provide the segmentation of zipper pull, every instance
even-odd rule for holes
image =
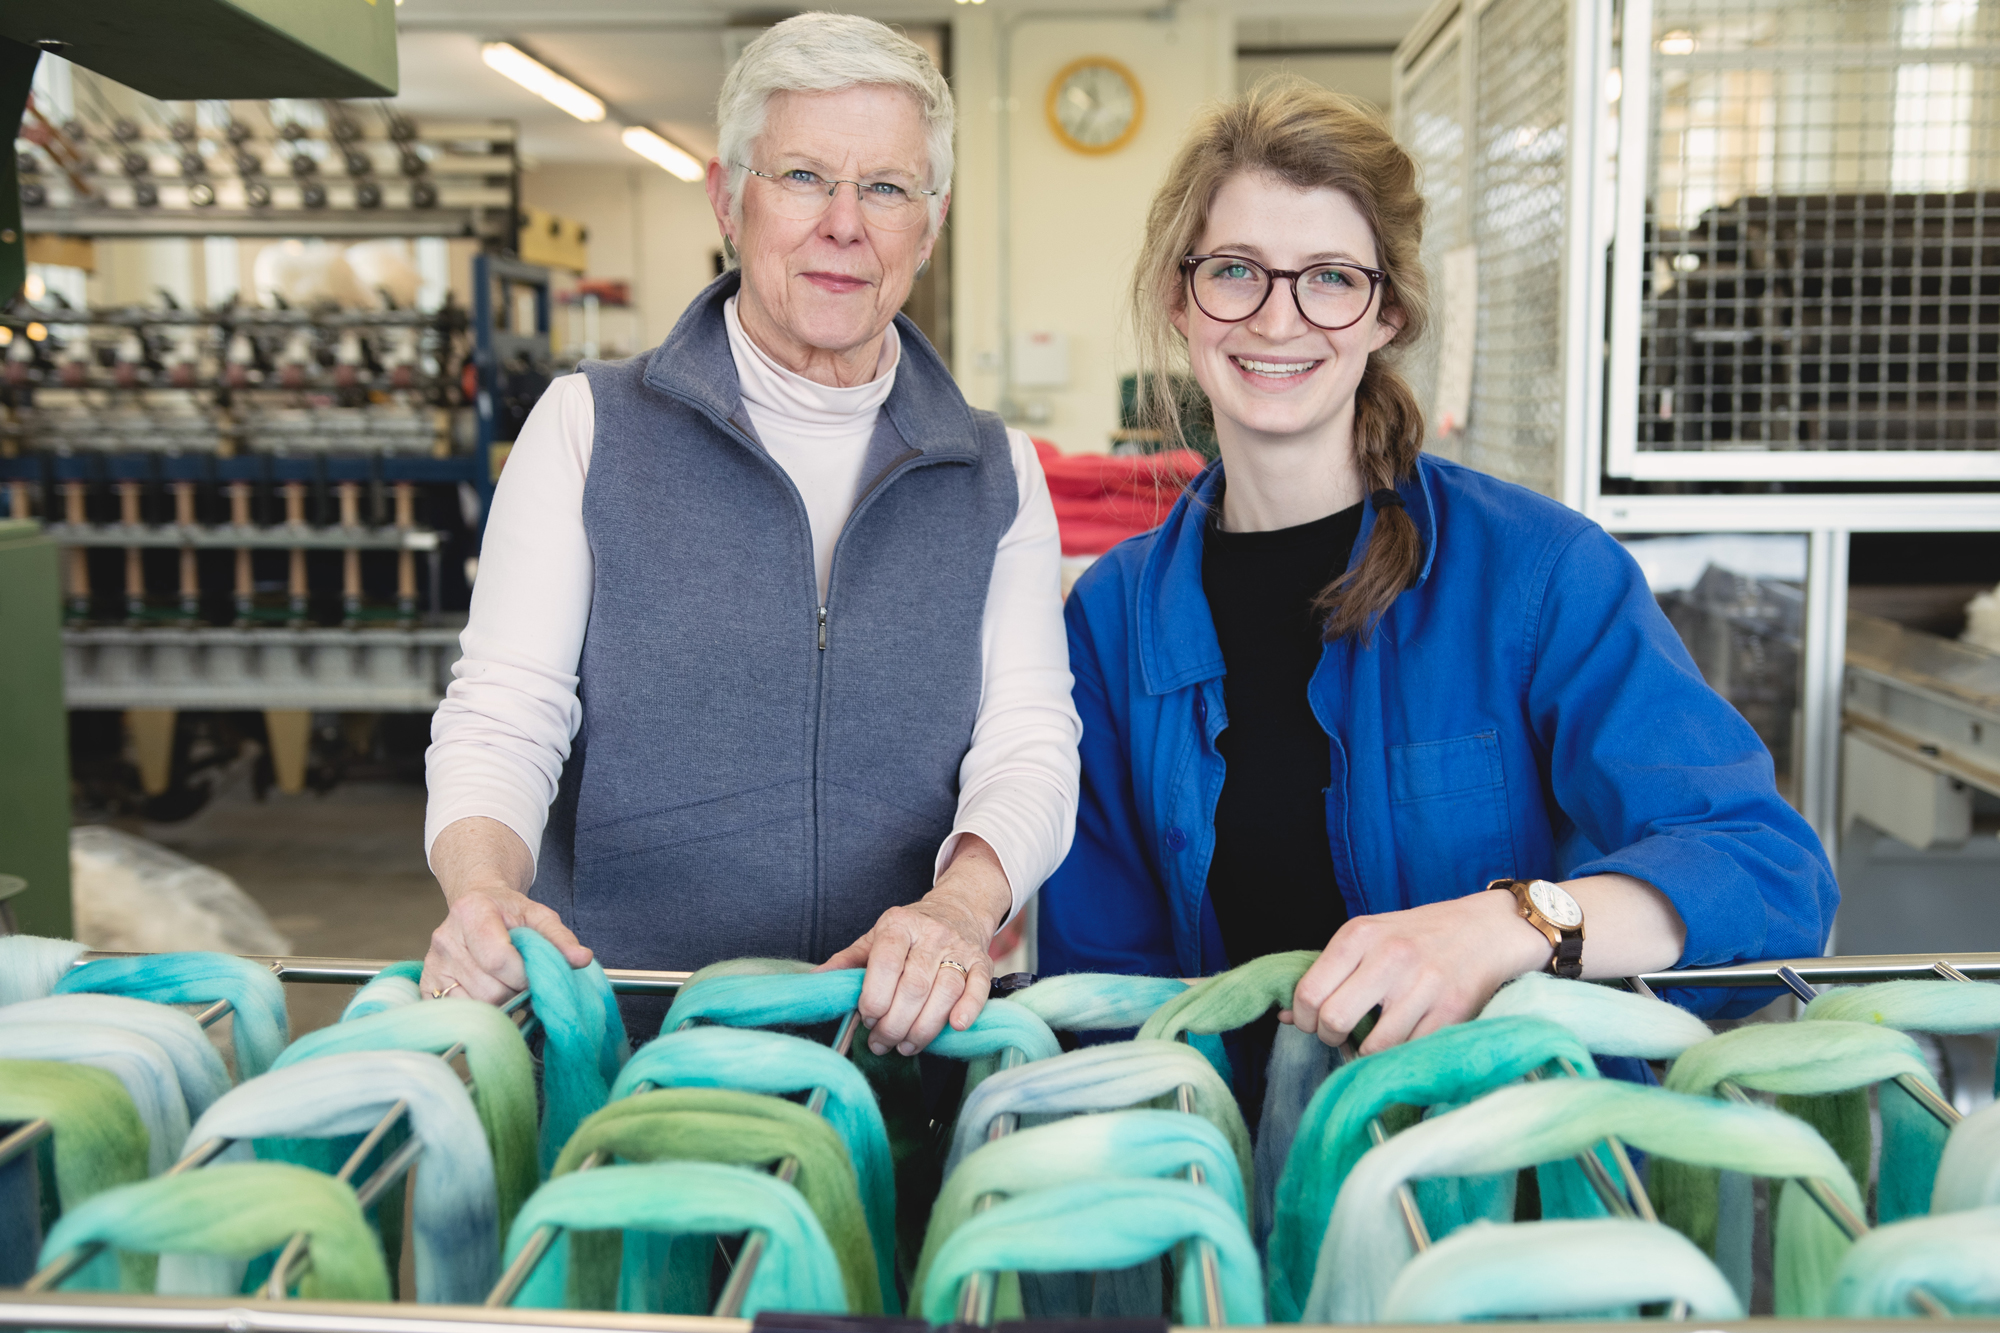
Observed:
[[[818,610],[818,649],[824,651],[827,646],[827,626],[828,616],[826,606],[821,606]]]

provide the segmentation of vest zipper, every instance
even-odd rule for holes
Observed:
[[[827,646],[827,627],[828,617],[827,608],[823,605],[818,608],[818,649],[823,652]]]

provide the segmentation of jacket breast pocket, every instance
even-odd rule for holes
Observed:
[[[1496,733],[1489,731],[1461,737],[1389,747],[1388,756],[1391,810],[1399,877],[1417,903],[1455,897],[1474,890],[1493,878],[1513,876],[1515,869],[1506,784]]]

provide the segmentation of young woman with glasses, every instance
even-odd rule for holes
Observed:
[[[1220,453],[1156,529],[1114,548],[1081,578],[1066,606],[1075,700],[1084,722],[1082,800],[1073,850],[1042,892],[1041,969],[1194,975],[1288,948],[1320,951],[1281,1018],[1336,1044],[1379,1008],[1365,1053],[1476,1015],[1500,984],[1535,969],[1591,978],[1821,951],[1838,897],[1827,859],[1811,828],[1776,795],[1770,757],[1745,721],[1704,683],[1630,557],[1595,523],[1531,491],[1421,453],[1425,418],[1395,362],[1424,331],[1430,299],[1419,257],[1424,209],[1414,165],[1371,111],[1305,84],[1275,82],[1200,117],[1152,205],[1136,285],[1136,316],[1154,411],[1172,435],[1181,429],[1168,371],[1184,363],[1211,403]]]

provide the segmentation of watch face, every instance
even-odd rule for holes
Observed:
[[[1570,929],[1581,925],[1582,913],[1580,907],[1569,893],[1555,883],[1538,879],[1529,884],[1528,895],[1535,908],[1549,921],[1561,929]]]

